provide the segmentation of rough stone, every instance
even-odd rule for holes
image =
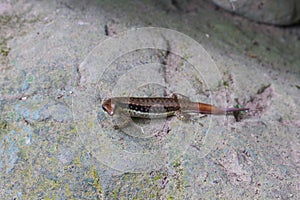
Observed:
[[[290,25],[299,22],[300,18],[300,0],[284,0],[286,1],[278,0],[212,0],[212,2],[228,11],[235,13],[248,18],[255,21],[265,23],[277,25]]]

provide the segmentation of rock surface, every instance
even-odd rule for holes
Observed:
[[[259,0],[212,0],[212,2],[228,11],[235,13],[248,18],[255,21],[269,24],[278,25],[291,25],[300,22],[300,2],[297,0],[288,0],[284,1],[278,0],[263,0],[265,1]]]
[[[205,1],[194,1],[186,12],[172,1],[126,1],[62,0],[52,1],[42,0],[7,1],[0,2],[0,48],[0,112],[0,199],[215,199],[299,199],[299,174],[300,156],[299,152],[300,102],[299,90],[300,64],[299,53],[300,27],[282,28],[256,23],[221,11]],[[234,106],[238,103],[251,108],[250,112],[241,116],[239,123],[231,116],[200,117],[196,115],[188,122],[180,121],[176,117],[160,120],[134,121],[135,125],[119,131],[113,129],[113,124],[122,118],[111,118],[101,109],[101,100],[116,95],[164,96],[176,91],[194,100],[224,106]],[[162,32],[149,29],[141,35],[141,27],[167,27]]]

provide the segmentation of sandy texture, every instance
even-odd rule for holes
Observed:
[[[0,199],[299,199],[300,85],[300,31],[298,26],[281,28],[258,24],[227,13],[204,1],[191,4],[187,10],[180,9],[170,1],[62,1],[9,1],[1,0],[0,5],[0,63],[0,110]],[[175,117],[161,120],[137,121],[122,130],[113,130],[113,124],[121,122],[122,118],[111,118],[102,111],[101,100],[115,95],[165,96],[177,92],[194,100],[224,106],[242,105],[251,108],[250,112],[238,117],[240,121],[236,122],[233,116],[193,117],[190,122],[180,121]],[[160,33],[152,29],[140,34],[141,27],[159,27],[168,28]]]

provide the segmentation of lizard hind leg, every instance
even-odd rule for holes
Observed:
[[[197,121],[199,120],[195,120],[192,116],[194,115],[190,115],[179,110],[180,111],[177,111],[174,113],[177,118],[182,121],[187,122],[197,123]],[[201,115],[200,118],[208,117],[207,116],[207,115]],[[203,128],[204,125],[200,122],[198,122]]]
[[[174,114],[179,120],[184,121],[189,121],[191,118],[189,114],[185,113],[184,113],[180,110],[176,111]]]
[[[169,96],[172,97],[177,100],[180,99],[189,100],[189,97],[186,96],[179,93],[173,93]]]

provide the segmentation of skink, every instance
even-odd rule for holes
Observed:
[[[227,108],[223,109],[212,105],[198,102],[192,102],[186,97],[179,99],[175,93],[170,97],[115,97],[105,100],[102,106],[103,110],[111,116],[118,112],[120,112],[128,116],[136,118],[162,118],[174,115],[183,120],[188,114],[194,113],[207,114],[219,115],[250,110],[247,108]]]

